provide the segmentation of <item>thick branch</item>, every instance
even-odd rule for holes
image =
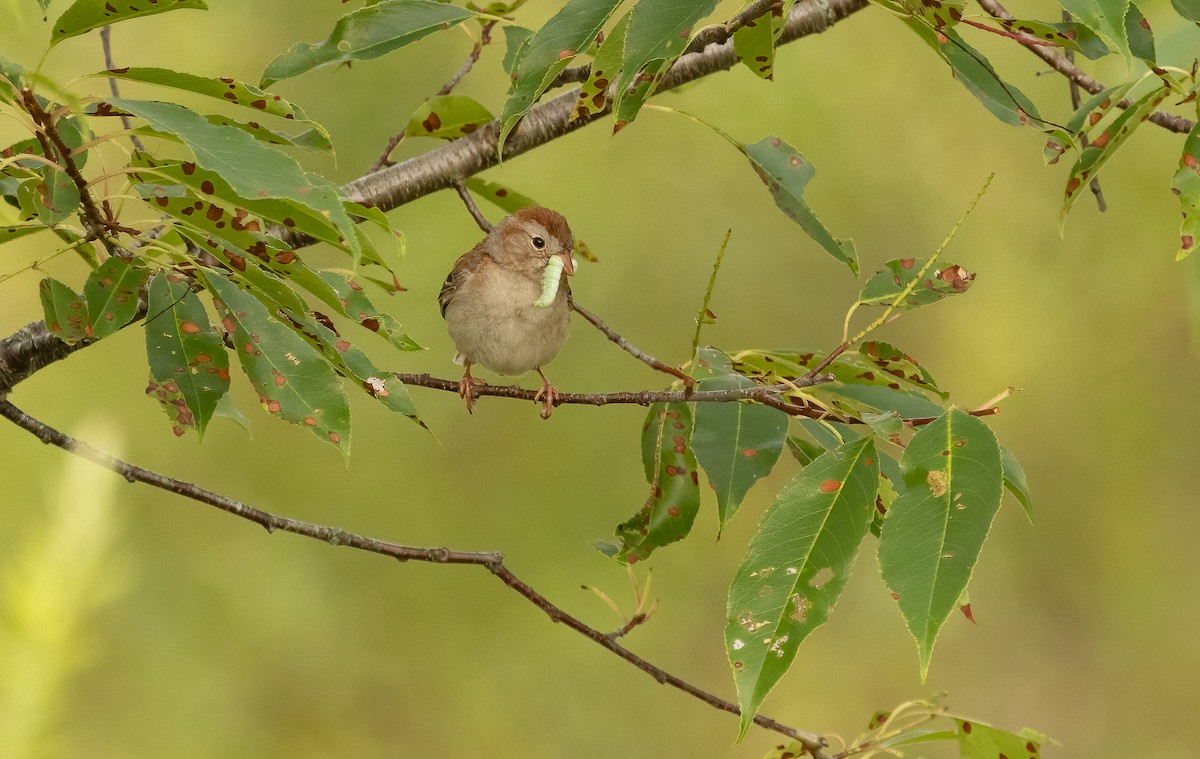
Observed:
[[[717,709],[737,715],[741,711],[735,704],[699,688],[657,666],[617,643],[615,639],[564,611],[519,578],[504,563],[503,556],[496,552],[459,551],[450,549],[408,546],[352,533],[341,529],[276,515],[182,481],[167,477],[116,458],[54,429],[27,414],[6,400],[0,400],[0,415],[41,440],[117,473],[130,482],[140,482],[228,512],[266,528],[268,532],[283,531],[322,541],[335,546],[344,546],[405,561],[481,566],[542,611],[554,622],[563,624],[623,659],[663,684],[670,685]],[[816,759],[828,759],[821,749],[828,743],[818,735],[798,730],[761,715],[754,717],[755,724],[802,742]]]

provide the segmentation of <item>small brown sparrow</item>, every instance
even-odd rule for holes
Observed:
[[[568,337],[570,316],[570,289],[565,277],[551,300],[542,280],[557,277],[558,261],[547,271],[553,257],[561,258],[561,271],[567,275],[574,274],[573,235],[567,222],[561,214],[543,207],[526,207],[501,220],[478,245],[458,259],[441,288],[438,302],[459,355],[454,358],[466,368],[458,390],[472,412],[474,401],[472,386],[483,382],[471,376],[472,364],[479,364],[499,374],[513,376],[536,370],[544,384],[534,398],[543,402],[542,418],[550,417],[557,392],[540,368],[553,359]]]

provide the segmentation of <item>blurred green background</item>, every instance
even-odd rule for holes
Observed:
[[[1039,133],[1005,127],[989,115],[912,33],[879,9],[867,9],[825,34],[783,48],[772,84],[740,68],[653,101],[695,113],[748,143],[777,133],[819,167],[807,199],[836,235],[853,236],[868,274],[890,258],[930,254],[992,170],[994,185],[944,257],[980,274],[971,294],[912,313],[879,334],[921,360],[964,407],[976,406],[1011,384],[1024,389],[988,422],[1023,461],[1036,501],[1033,527],[1011,501],[1000,511],[970,590],[977,626],[955,614],[942,632],[928,682],[920,683],[914,647],[878,575],[871,539],[834,617],[807,642],[763,711],[798,728],[854,736],[874,710],[948,690],[953,709],[1013,730],[1028,724],[1062,741],[1045,755],[1195,757],[1198,654],[1196,460],[1200,439],[1189,287],[1195,264],[1174,262],[1179,208],[1168,190],[1183,138],[1146,126],[1102,173],[1108,213],[1081,197],[1061,239],[1056,224],[1066,168],[1043,168]],[[759,756],[779,738],[757,729],[735,746],[736,720],[656,682],[546,617],[478,568],[403,564],[276,533],[88,466],[6,424],[0,425],[0,735],[13,756],[501,756],[544,757]],[[254,432],[220,420],[203,441],[174,438],[162,412],[146,396],[143,333],[134,327],[20,384],[11,400],[35,416],[150,468],[272,511],[403,543],[503,551],[512,570],[558,604],[604,630],[622,622],[581,584],[598,587],[632,609],[626,573],[588,545],[635,511],[645,498],[638,444],[643,408],[562,407],[545,423],[532,405],[485,398],[471,417],[456,396],[414,388],[413,397],[437,438],[355,396],[353,454],[347,467],[333,448],[262,414],[244,381],[234,390]],[[724,230],[734,229],[704,339],[720,347],[833,348],[858,283],[779,212],[743,157],[707,129],[672,114],[648,111],[615,138],[604,121],[486,173],[563,212],[601,260],[584,266],[573,283],[577,298],[637,345],[671,362],[685,361],[698,304]],[[726,587],[765,506],[796,469],[786,458],[716,542],[714,504],[706,502],[692,537],[651,560],[658,613],[626,641],[638,653],[705,688],[733,697],[722,644]],[[343,182],[358,176],[415,108],[457,70],[472,41],[454,30],[377,61],[307,75],[276,87],[331,130],[339,158],[309,163]],[[118,65],[159,65],[250,80],[295,40],[320,40],[347,6],[329,2],[210,0],[211,12],[173,12],[113,29]],[[400,295],[385,303],[428,351],[395,355],[380,340],[373,355],[384,367],[458,377],[435,298],[447,269],[480,235],[454,194],[442,192],[390,213],[409,243]],[[664,381],[577,319],[572,339],[547,372],[563,391],[659,388]],[[976,41],[1052,117],[1067,118],[1067,86],[1031,56],[998,38]],[[49,34],[33,1],[0,0],[0,54],[33,68]],[[1143,8],[1158,33],[1159,55],[1187,68],[1200,40],[1161,0]],[[2,283],[0,335],[40,317],[34,270]],[[95,34],[64,42],[44,60],[46,74],[65,79],[103,67]],[[505,88],[500,41],[459,89],[498,111]],[[41,234],[0,250],[1,276],[56,250]],[[87,274],[75,258],[59,256],[39,268],[78,288]],[[535,26],[558,4],[531,1],[521,19]],[[1057,5],[1036,1],[1013,10],[1046,19]],[[433,144],[414,139],[397,153],[411,156]],[[1096,75],[1114,82],[1125,72],[1106,63]],[[16,125],[0,121],[0,137],[16,139]]]

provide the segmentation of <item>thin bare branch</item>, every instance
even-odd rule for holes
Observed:
[[[460,181],[455,183],[454,187],[458,195],[477,224],[485,234],[491,232],[493,226],[487,219],[480,210],[469,193],[465,183]]]
[[[639,349],[606,324],[599,316],[581,306],[572,299],[571,307],[586,320],[598,329],[615,344],[655,370],[669,374],[682,381],[685,387],[685,394],[690,395],[695,380],[678,368],[665,363]]]
[[[105,69],[111,71],[116,68],[113,59],[111,49],[111,25],[104,25],[99,32],[102,47]],[[115,77],[108,77],[111,92],[114,98],[120,98],[119,86]],[[133,128],[130,116],[122,112],[119,116],[124,129],[129,133]],[[144,147],[137,134],[130,134],[130,142],[140,151],[145,151]]]
[[[382,555],[399,560],[480,566],[542,611],[554,622],[563,624],[649,675],[661,684],[670,685],[719,710],[737,715],[741,712],[737,706],[668,672],[619,644],[614,637],[588,625],[560,608],[518,577],[506,566],[501,553],[403,545],[350,532],[337,528],[277,515],[245,504],[192,484],[168,477],[121,460],[56,430],[26,413],[6,400],[0,400],[0,415],[41,440],[117,473],[129,482],[140,482],[219,509],[262,526],[269,532],[282,531],[340,546]],[[822,750],[828,743],[819,735],[795,729],[763,715],[755,715],[754,724],[802,742],[815,758],[828,759]]]

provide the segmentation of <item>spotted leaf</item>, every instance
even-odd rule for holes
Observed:
[[[1180,234],[1180,241],[1176,256],[1176,260],[1181,260],[1191,254],[1200,238],[1200,125],[1192,128],[1185,142],[1177,171],[1173,177],[1171,191],[1178,197],[1183,217]]]
[[[785,0],[781,5],[774,5],[766,14],[749,22],[734,33],[734,46],[735,54],[739,60],[761,78],[773,79],[775,51],[785,23],[789,17],[796,0]]]
[[[888,261],[884,269],[876,273],[865,283],[858,297],[858,303],[864,305],[890,306],[902,311],[936,302],[948,296],[960,294],[968,291],[976,275],[957,265],[950,264],[934,269],[927,260],[918,258],[907,258]]]
[[[522,208],[540,205],[537,201],[506,186],[475,177],[471,177],[466,183],[468,188],[477,194],[495,205],[508,214],[514,213]]]
[[[781,411],[761,404],[736,402],[698,404],[695,413],[695,426],[691,437],[696,459],[704,469],[717,497],[719,523],[721,527],[734,516],[749,489],[760,479],[769,473],[780,456],[786,435],[789,417]],[[754,382],[731,371],[698,383],[697,390],[721,390],[755,387]],[[701,349],[700,357],[715,349]]]
[[[344,455],[348,455],[350,443],[350,408],[336,374],[327,361],[307,342],[291,328],[271,317],[263,304],[218,272],[206,271],[204,275],[206,285],[212,294],[225,331],[231,339],[243,369],[258,393],[265,410],[285,420],[308,428],[321,439],[335,445]]]
[[[207,10],[207,4],[202,0],[123,0],[119,2],[107,0],[77,0],[54,22],[51,38],[51,46],[65,39],[108,25],[135,18],[181,9],[194,9]]]
[[[453,94],[436,96],[427,101],[412,114],[404,132],[408,137],[423,136],[447,139],[456,139],[474,131],[479,127],[492,121],[493,117],[489,110],[471,97]]]
[[[1136,83],[1136,80],[1105,89],[1083,102],[1066,125],[1066,129],[1051,128],[1049,132],[1050,136],[1043,152],[1044,163],[1055,164],[1068,148],[1077,148],[1081,140],[1093,134],[1099,134],[1106,125],[1096,128],[1117,108],[1117,104]]]
[[[229,361],[225,346],[211,323],[201,302],[184,279],[173,279],[172,275],[160,273],[150,282],[145,327],[150,376],[147,393],[158,400],[168,415],[177,436],[189,429],[194,429],[201,437],[230,384]]]
[[[501,148],[508,135],[562,70],[578,55],[592,46],[597,36],[622,0],[568,0],[567,4],[522,45],[513,63],[512,83],[500,116],[501,129],[498,143]]]
[[[816,175],[815,167],[799,152],[780,138],[768,136],[756,144],[737,145],[750,161],[754,169],[770,191],[778,207],[828,253],[838,260],[844,262],[856,276],[859,269],[857,254],[852,240],[835,238],[804,201],[803,196],[806,185]]]
[[[86,304],[80,296],[64,284],[52,278],[45,278],[39,284],[39,292],[44,314],[45,322],[50,332],[69,344],[75,344],[90,336],[87,308]]]
[[[1062,7],[1071,13],[1073,17],[1086,26],[1129,59],[1131,53],[1125,23],[1125,18],[1130,6],[1130,0],[1059,0]]]
[[[381,0],[341,16],[328,38],[315,43],[297,42],[286,52],[278,56],[267,65],[261,80],[261,86],[265,87],[283,79],[294,77],[321,67],[358,60],[372,60],[439,31],[450,28],[473,17],[474,12],[433,0]]]
[[[1020,759],[1040,759],[1040,741],[1025,736],[1007,732],[979,722],[965,720],[960,718],[953,718],[957,728],[960,756],[964,759],[997,759],[1001,757],[1020,757]]]
[[[688,404],[679,403],[665,404],[659,403],[651,406],[642,433],[642,456],[650,491],[645,504],[637,514],[617,527],[616,534],[620,544],[615,557],[620,561],[631,564],[648,558],[654,550],[684,538],[689,533],[699,507],[698,467],[691,445],[692,417]]]
[[[878,549],[881,574],[892,593],[917,644],[922,680],[926,675],[937,634],[965,591],[1001,499],[1003,470],[1000,448],[993,433],[980,420],[954,407],[914,434],[901,459],[905,491],[894,502],[883,522]]]
[[[148,270],[135,261],[127,261],[115,256],[109,258],[94,271],[85,284],[84,293],[92,335],[97,339],[110,335],[129,323],[137,313],[138,301],[138,292],[148,277]]]
[[[570,120],[589,116],[603,111],[608,105],[608,89],[621,70],[625,39],[630,17],[628,12],[618,21],[600,46],[592,63],[588,78],[580,87],[575,106],[570,116]]]
[[[768,508],[731,583],[724,642],[735,680],[741,714],[741,735],[745,734],[764,698],[790,667],[800,643],[827,619],[846,584],[852,564],[872,518],[879,474],[873,438],[864,437],[822,454],[781,490],[773,504]]]

